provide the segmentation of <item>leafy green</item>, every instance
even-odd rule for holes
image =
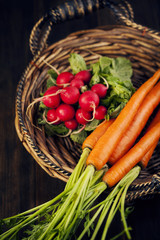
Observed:
[[[38,121],[38,124],[42,125],[46,124],[46,121],[43,117],[43,113],[48,111],[50,109],[46,106],[45,105],[42,101],[39,103]]]
[[[62,123],[58,125],[51,125],[47,123],[45,125],[45,130],[48,136],[52,136],[56,134],[63,135],[67,134],[69,130],[68,131],[68,127],[67,129],[63,123]]]
[[[69,59],[70,66],[72,70],[73,74],[75,74],[82,70],[87,70],[87,66],[85,61],[83,57],[80,55],[76,53],[71,53]]]
[[[118,58],[113,58],[112,61],[112,67],[110,69],[110,73],[114,76],[118,78],[119,80],[124,81],[130,79],[133,73],[132,67],[131,66],[131,62],[127,59],[123,57],[116,57]]]
[[[109,89],[105,99],[102,99],[101,101],[102,105],[105,105],[108,109],[106,118],[108,119],[111,117],[117,117],[120,112],[124,107],[131,97],[133,93],[135,90],[131,81],[132,80],[127,80],[127,84],[126,85],[126,81],[122,81],[117,78],[117,77],[109,75],[104,75],[109,85]],[[129,87],[126,86],[128,85]]]
[[[39,111],[42,111],[50,109],[41,101],[39,104]]]
[[[89,90],[87,85],[85,85],[81,87],[81,93],[85,92],[85,91]]]
[[[85,217],[84,228],[85,229],[90,222],[91,219],[90,214],[89,212]],[[87,229],[87,233],[88,237],[91,237],[91,230],[94,230],[94,226],[95,228],[94,223],[92,223],[90,227],[90,228]]]
[[[91,87],[96,84],[100,82],[100,78],[99,74],[101,70],[100,71],[100,66],[99,62],[97,62],[92,64],[91,65],[92,73],[92,77],[89,83],[90,88]]]
[[[94,84],[100,83],[109,85],[109,90],[108,88],[107,94],[105,98],[101,100],[101,104],[107,107],[107,112],[106,119],[108,119],[112,117],[117,117],[120,112],[126,104],[132,95],[134,93],[135,89],[133,86],[131,79],[133,72],[130,60],[123,57],[112,58],[106,57],[100,57],[99,61],[91,65],[93,75],[89,84],[91,88]]]
[[[87,132],[84,130],[80,131],[81,132],[74,134],[73,132],[70,136],[70,137],[73,141],[78,143],[81,144],[83,143],[87,136]]]
[[[113,102],[109,107],[107,111],[107,113],[105,117],[108,121],[110,118],[116,118],[119,114],[126,104],[125,102],[121,102],[117,107],[115,107],[116,103],[114,106]]]
[[[47,124],[46,123],[46,120],[41,117],[39,117],[38,120],[38,124],[43,125]]]
[[[92,131],[97,127],[100,122],[100,120],[98,120],[94,119],[94,120],[86,124],[85,128],[81,131],[76,133],[76,131],[75,131],[72,133],[71,133],[70,137],[73,141],[78,143],[81,144],[82,144],[88,135],[87,131],[88,132],[91,132]]]
[[[53,69],[49,69],[51,70],[48,70],[49,77],[47,81],[47,89],[52,86],[55,86],[56,84],[57,74]]]
[[[99,62],[97,62],[92,64],[91,63],[91,67],[93,75],[95,74],[99,74],[100,70],[100,66]]]
[[[54,79],[50,77],[47,81],[47,85],[46,83],[47,88],[48,90],[48,88],[56,85],[56,80],[54,80]]]
[[[96,72],[92,77],[89,84],[90,86],[91,87],[96,84],[100,83],[100,77]]]
[[[100,122],[100,120],[97,120],[95,119],[90,122],[86,124],[85,129],[87,131],[92,131],[97,127]]]
[[[48,73],[52,79],[56,79],[58,75],[57,74],[53,69],[49,69],[48,72]]]
[[[101,57],[99,60],[99,62],[100,68],[103,73],[109,73],[110,67],[112,63],[113,59],[112,59],[108,57]]]

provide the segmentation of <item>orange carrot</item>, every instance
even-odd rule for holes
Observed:
[[[92,149],[93,149],[93,148],[99,139],[105,132],[110,126],[114,121],[114,119],[110,119],[109,121],[107,120],[105,120],[98,126],[97,127],[85,140],[82,145],[82,149],[87,148],[85,147]]]
[[[112,187],[124,177],[143,157],[154,144],[159,140],[160,136],[160,122],[158,122],[155,126],[150,129],[139,141],[136,145],[129,150],[126,154],[109,169],[105,174],[103,178],[103,181],[110,187]]]
[[[102,168],[107,162],[113,151],[124,134],[130,125],[140,106],[145,97],[157,82],[160,76],[160,69],[147,81],[133,94],[131,98],[121,112],[113,123],[107,130],[101,138],[99,139],[94,148],[91,152],[86,161],[87,165],[91,164],[95,166],[98,170]]]
[[[140,163],[140,164],[142,168],[146,168],[151,157],[158,143],[158,139],[156,143],[155,141],[155,143],[144,156],[141,160]],[[149,126],[147,130],[148,131],[155,125],[160,121],[160,110],[159,110]]]
[[[112,165],[119,159],[132,147],[148,120],[151,115],[160,102],[160,82],[157,83],[157,84],[149,93],[145,98],[140,107],[131,124],[125,134],[120,141],[114,150],[109,159],[109,163]]]

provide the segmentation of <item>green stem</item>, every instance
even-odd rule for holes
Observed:
[[[63,196],[69,191],[63,191],[63,192],[53,199],[44,204],[40,205],[43,206],[38,210],[32,214],[28,216],[25,220],[16,225],[7,231],[0,235],[0,239],[2,240],[8,238],[12,233],[13,235],[15,231],[16,233],[25,226],[29,224],[30,224],[31,221],[34,221],[34,218],[41,214],[44,211],[51,205],[57,201],[63,197],[61,196]],[[36,217],[35,221],[37,219]]]
[[[87,210],[98,197],[106,188],[106,184],[103,183],[105,182],[98,182],[102,180],[101,179],[101,178],[104,173],[104,170],[99,170],[101,171],[96,172],[93,177],[89,186],[89,190],[87,192],[83,198],[82,196],[83,201],[83,205],[80,206],[79,210],[75,211],[76,216],[74,217],[74,221],[69,225],[68,226],[66,230],[67,230],[65,234],[64,240],[69,238],[67,237],[69,236],[75,232],[83,218],[84,218],[87,212]],[[97,181],[98,183],[96,184]],[[97,185],[92,185],[95,184]],[[85,198],[85,202],[84,200]],[[83,183],[82,184],[83,186]]]
[[[131,236],[129,232],[129,227],[128,229],[127,222],[125,216],[125,209],[124,211],[125,206],[125,202],[126,196],[128,189],[131,184],[138,176],[140,172],[141,168],[138,166],[137,166],[132,169],[133,175],[128,183],[125,188],[121,198],[121,208],[120,213],[121,211],[121,217],[123,224],[125,233],[126,233],[128,239],[131,239]]]
[[[94,231],[91,239],[93,239],[91,240],[95,239],[96,236],[104,220],[104,219],[106,216],[111,206],[112,202],[113,201],[109,201],[107,202],[103,205],[100,206],[103,208],[103,209],[100,216],[98,220],[98,224],[97,222],[96,227]]]
[[[108,229],[121,203],[122,209],[121,207],[122,220],[124,224],[126,233],[128,230],[128,228],[125,222],[124,213],[124,208],[122,205],[124,204],[127,191],[128,188],[133,181],[138,176],[140,169],[141,168],[137,166],[129,172],[113,189],[104,201],[89,209],[90,205],[87,209],[84,210],[88,212],[88,213],[92,211],[96,208],[98,208],[98,209],[90,221],[90,222],[85,228],[79,237],[78,240],[80,240],[88,230],[91,225],[95,220],[101,211],[101,214],[93,234],[91,240],[95,239],[96,236],[107,214],[109,213],[104,231],[102,236],[102,240],[105,239]],[[95,197],[91,198],[89,197],[85,203],[89,204],[89,201],[93,201],[91,200]],[[104,182],[103,183],[105,186],[104,190],[105,188],[106,190],[106,186]],[[92,188],[90,190],[92,193]]]
[[[78,193],[78,197],[74,203],[73,202],[72,211],[68,214],[70,215],[66,214],[66,222],[64,228],[64,233],[65,231],[64,238],[65,239],[67,239],[70,233],[75,227],[73,226],[77,225],[78,220],[81,213],[83,209],[85,198],[86,200],[86,195],[90,184],[91,176],[93,176],[93,173],[92,173],[90,177],[90,172],[93,172],[94,168],[92,167],[94,166],[91,166],[87,167],[89,170],[89,174],[87,173],[85,178],[84,176],[84,180],[79,188],[80,188],[80,191],[76,192]]]
[[[105,182],[100,182],[90,189],[84,197],[82,197],[83,201],[83,205],[82,203],[79,209],[79,211],[76,211],[76,215],[78,215],[73,219],[76,221],[72,221],[72,224],[68,225],[67,229],[64,240],[66,239],[70,232],[72,231],[72,235],[73,234],[79,225],[80,223],[87,213],[87,209],[91,208],[90,207],[98,197],[106,188],[106,184],[103,183]],[[90,195],[89,193],[90,191]],[[85,202],[84,200],[85,198]],[[71,231],[69,230],[71,229]]]
[[[102,236],[101,240],[105,240],[107,233],[109,227],[117,211],[120,204],[121,204],[121,214],[122,220],[128,239],[132,239],[131,238],[127,225],[127,223],[125,217],[124,208],[125,200],[127,191],[132,182],[137,178],[141,168],[138,166],[136,166],[124,177],[122,181],[121,180],[119,184],[121,187],[121,189],[119,189],[119,193],[117,193],[117,195],[114,201],[113,205],[109,214],[107,220]],[[117,203],[117,207],[115,209],[115,207]]]
[[[123,235],[125,232],[125,230],[124,230],[109,240],[114,240],[119,239],[119,237]],[[128,231],[133,229],[129,227],[128,230]]]
[[[112,206],[111,208],[108,216],[107,219],[103,232],[101,240],[105,240],[106,238],[107,233],[110,225],[115,215],[118,210],[120,203],[121,202],[118,202],[120,198],[123,191],[123,187],[118,193],[113,203],[112,201],[109,202],[113,205]],[[102,218],[104,219],[104,218],[106,215]]]
[[[46,239],[49,240],[55,239],[55,235],[58,233],[54,232],[53,232],[49,238]],[[54,237],[54,238],[53,239],[53,237]]]
[[[88,208],[89,210],[90,208],[90,207],[95,201],[102,193],[103,192],[106,190],[107,186],[104,182],[101,182],[97,184],[88,191],[88,195],[84,203],[84,208],[86,212]]]
[[[83,203],[85,198],[85,195],[88,189],[88,183],[90,179],[90,174],[89,174],[86,172],[87,173],[83,180],[79,186],[79,189],[77,189],[77,194],[76,201],[74,201],[72,205],[71,211],[68,216],[68,214],[66,214],[66,218],[65,229],[67,228],[72,219],[72,218],[77,211],[79,212],[82,208]],[[76,211],[77,206],[78,206],[78,210]]]
[[[54,199],[50,200],[42,204],[28,210],[13,216],[2,219],[5,221],[11,220],[12,219],[21,217],[25,215],[29,215],[30,213],[34,212],[39,209],[46,205],[47,204],[51,202],[51,204],[53,200]]]
[[[97,171],[95,171],[95,173],[91,181],[90,187],[95,186],[96,183],[102,180],[102,178],[104,174],[107,170],[109,168],[105,168]]]
[[[91,165],[89,165],[85,170],[74,186],[70,192],[70,193],[63,204],[62,205],[58,210],[55,215],[55,216],[48,226],[48,227],[46,230],[39,239],[40,240],[44,239],[45,235],[58,225],[62,218],[64,219],[65,218],[66,220],[63,231],[67,228],[67,227],[72,221],[77,209],[78,209],[79,212],[82,207],[83,203],[83,202],[85,199],[85,195],[87,191],[89,185],[95,171],[94,167]],[[71,205],[72,207],[72,209],[70,213],[68,210]]]
[[[65,190],[69,189],[77,182],[81,175],[84,171],[86,164],[86,160],[91,150],[89,148],[85,148],[82,153],[80,158],[74,170],[69,178],[67,183],[65,187]]]
[[[86,233],[89,229],[92,224],[98,216],[102,210],[103,209],[103,205],[100,206],[100,207],[96,212],[92,218],[86,226],[80,235],[77,240],[81,240]]]
[[[92,208],[87,211],[90,212],[91,212],[102,205],[104,205],[111,200],[113,201],[113,200],[120,188],[118,184],[110,193],[105,200],[104,200],[100,202],[96,205],[92,207]],[[103,182],[102,181],[103,185],[105,185],[107,188],[107,185]]]
[[[128,230],[127,221],[126,220],[124,212],[125,214],[124,204],[125,206],[125,199],[128,188],[130,185],[130,183],[125,189],[123,195],[122,193],[121,202],[121,208],[120,213],[121,211],[121,217],[123,224],[125,233],[126,233],[128,239],[131,239],[131,236]]]

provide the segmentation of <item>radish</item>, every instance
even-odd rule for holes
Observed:
[[[75,115],[75,111],[73,107],[74,106],[69,105],[64,103],[65,104],[61,104],[56,110],[57,117],[62,121],[65,121],[73,119]]]
[[[63,72],[59,74],[56,80],[57,86],[61,87],[62,88],[67,84],[71,82],[71,81],[74,77],[74,75],[72,73],[68,72]]]
[[[58,94],[57,93],[59,89],[59,87],[55,86],[51,86],[51,87],[47,89],[47,90],[44,94],[43,98],[42,99],[42,103],[43,101],[44,105],[50,108],[55,108],[59,106],[60,102],[60,95]]]
[[[79,104],[82,109],[88,112],[89,111],[93,111],[99,104],[99,96],[94,92],[90,90],[87,91],[83,92],[85,93],[82,93],[79,99]]]
[[[98,120],[100,120],[104,119],[107,112],[107,108],[106,107],[101,105],[102,106],[98,106],[95,111],[94,118]]]
[[[81,80],[85,83],[88,84],[92,76],[90,72],[87,70],[83,70],[79,72],[75,75],[75,79],[77,79]]]
[[[72,119],[64,122],[65,126],[69,129],[74,130],[78,127],[78,121],[77,123],[76,119]]]
[[[67,104],[76,104],[74,103],[78,102],[80,96],[80,92],[79,92],[78,88],[70,86],[69,87],[65,87],[60,94],[62,101]]]
[[[84,86],[84,82],[81,80],[77,78],[78,79],[75,78],[70,82],[70,86],[75,87],[77,87],[79,90]]]
[[[49,111],[48,109],[47,116],[47,121],[51,123],[49,124],[52,124],[57,125],[61,123],[61,122],[57,116],[56,111],[55,109],[50,109]]]
[[[98,84],[96,84],[91,87],[91,91],[95,92],[100,98],[104,98],[106,96],[107,92],[107,90],[108,88],[104,85],[100,83]]]
[[[76,119],[78,123],[84,125],[89,122],[92,117],[91,113],[90,112],[86,112],[86,111],[80,108],[76,111]]]

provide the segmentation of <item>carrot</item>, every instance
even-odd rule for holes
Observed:
[[[79,178],[82,173],[83,173],[85,166],[86,160],[90,152],[94,147],[99,138],[102,136],[109,126],[113,123],[114,119],[110,119],[109,121],[105,120],[98,126],[97,127],[85,140],[82,145],[82,150],[83,150],[77,165],[76,166],[73,172],[69,178],[65,188],[66,189],[72,188],[71,187]]]
[[[94,148],[89,155],[86,162],[87,165],[92,164],[95,168],[99,170],[100,169],[106,164],[113,151],[124,134],[128,128],[137,112],[141,104],[145,97],[157,82],[160,76],[160,69],[147,81],[133,94],[131,98],[121,112],[113,123],[107,130],[103,136],[99,139]]]
[[[119,159],[132,147],[148,120],[151,115],[160,102],[160,81],[149,93],[145,98],[140,107],[131,124],[125,134],[120,141],[114,150],[109,159],[109,163],[112,165]]]
[[[145,134],[134,147],[133,147],[117,162],[107,171],[103,178],[103,181],[110,187],[112,187],[118,182],[135,166],[143,157],[154,144],[159,140],[160,136],[160,121],[146,133]]]
[[[124,232],[125,232],[128,239],[132,239],[129,231],[130,229],[128,228],[125,216],[125,200],[128,189],[131,184],[138,176],[141,170],[142,166],[139,166],[140,164],[137,165],[130,170],[129,171],[113,189],[107,197],[106,199],[99,203],[91,209],[88,211],[91,211],[97,209],[97,210],[89,222],[85,227],[78,239],[79,240],[81,240],[90,227],[98,216],[99,216],[99,218],[91,238],[92,240],[96,239],[97,234],[101,227],[104,220],[107,219],[105,225],[101,239],[106,239],[106,235],[107,235],[109,227],[118,209],[120,209],[121,217],[122,222],[124,227]],[[153,153],[154,149],[152,150],[153,146],[155,148],[158,141],[158,139],[140,161],[139,163],[143,161],[143,165],[147,166],[147,165],[152,153]],[[155,117],[150,124],[147,130],[148,131],[153,127],[159,122],[160,122],[160,110],[159,110],[156,115]],[[102,183],[101,181],[101,188],[104,184],[107,187],[103,189],[105,190],[108,187],[105,182],[104,180]],[[96,190],[96,186],[94,190],[95,192]],[[158,131],[160,132],[160,128]],[[108,174],[107,172],[106,175]]]
[[[144,156],[141,160],[140,162],[140,166],[143,168],[146,168],[151,157],[158,143],[158,139],[156,143],[155,141],[155,143]],[[160,110],[159,110],[149,126],[147,130],[148,131],[155,125],[160,121]]]
[[[99,139],[105,132],[110,126],[114,121],[114,119],[110,119],[108,122],[108,120],[104,120],[90,135],[86,138],[82,145],[82,151],[84,148],[88,148],[93,149],[96,143]]]

